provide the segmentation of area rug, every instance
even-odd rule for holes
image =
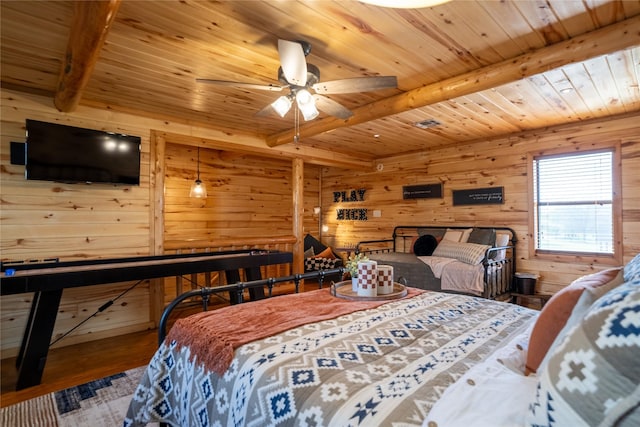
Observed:
[[[121,426],[131,398],[146,367],[140,367],[134,369],[32,399],[0,409],[0,425],[16,427],[73,427],[77,426],[110,427]]]

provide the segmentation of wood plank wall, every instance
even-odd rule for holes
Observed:
[[[197,147],[168,143],[166,149],[165,208],[165,240],[190,239],[201,239],[205,240],[292,236],[291,220],[293,213],[292,184],[292,166],[289,160],[267,159],[250,155],[207,149],[200,149],[200,177],[207,185],[208,196],[206,200],[189,198],[189,189],[196,176]],[[318,198],[319,190],[317,179],[320,168],[305,164],[305,212],[311,213]],[[305,229],[312,233],[318,230],[312,215],[306,215]]]
[[[150,136],[153,130],[199,138],[216,137],[217,131],[187,124],[81,107],[72,114],[59,113],[53,107],[50,99],[3,90],[0,150],[0,238],[2,260],[59,256],[70,259],[141,255],[151,253],[154,246],[153,219],[154,192],[150,184]],[[544,129],[505,138],[382,160],[382,171],[367,173],[304,164],[304,231],[320,235],[320,222],[329,229],[322,233],[322,240],[335,246],[347,246],[360,240],[390,236],[394,224],[498,224],[513,227],[519,235],[518,254],[521,270],[540,272],[542,290],[557,290],[574,278],[600,268],[588,263],[559,263],[532,259],[526,247],[529,236],[526,167],[527,151],[550,149],[565,145],[587,147],[592,143],[605,141],[620,142],[622,149],[623,212],[622,219],[624,257],[626,262],[640,250],[640,146],[637,114],[581,126]],[[167,214],[166,233],[175,239],[205,235],[213,237],[240,235],[259,237],[259,230],[265,229],[263,236],[291,234],[291,159],[276,159],[210,149],[201,150],[201,176],[216,183],[208,188],[213,196],[201,207],[184,197],[195,174],[195,149],[167,140],[165,191]],[[24,181],[24,167],[9,164],[9,141],[24,141],[24,122],[26,118],[134,134],[143,137],[142,182],[139,187],[100,187]],[[145,283],[59,344],[66,345],[153,327],[149,285]],[[58,337],[127,287],[129,283],[65,290],[54,334]],[[32,295],[1,297],[1,357],[16,355]],[[505,186],[505,204],[472,207],[454,207],[451,203],[451,189]],[[443,181],[445,192],[443,199],[402,201],[402,186]],[[337,221],[335,211],[339,208],[368,208],[368,221]],[[333,192],[367,189],[363,202],[333,202]],[[321,217],[313,215],[313,206],[322,206]],[[373,218],[373,210],[380,210],[381,218]]]
[[[636,113],[612,120],[594,122],[589,124],[558,127],[501,138],[381,160],[382,171],[366,173],[326,167],[323,176],[323,223],[328,229],[324,237],[335,246],[350,246],[361,240],[389,238],[395,225],[498,225],[514,228],[519,239],[517,244],[518,270],[538,273],[541,277],[537,287],[543,292],[555,292],[578,277],[608,267],[577,259],[572,262],[554,262],[547,260],[538,260],[529,252],[528,245],[532,232],[529,228],[529,191],[527,183],[527,153],[540,153],[565,147],[575,150],[585,150],[604,143],[620,144],[622,163],[622,218],[616,218],[622,225],[624,261],[628,261],[640,251],[640,144],[640,114]],[[501,205],[452,206],[452,190],[490,187],[503,186],[505,203]],[[443,183],[444,197],[439,199],[402,200],[402,186]],[[366,189],[364,202],[333,202],[333,192]],[[367,209],[368,221],[336,220],[336,209]],[[373,217],[373,210],[380,210],[380,218]]]
[[[152,130],[179,132],[184,135],[215,136],[215,131],[182,124],[83,107],[70,115],[55,111],[51,99],[2,90],[2,113],[0,151],[0,205],[1,211],[0,236],[2,260],[40,259],[57,256],[65,260],[149,255],[154,245],[153,220],[154,192],[150,185],[150,137]],[[271,237],[275,235],[292,236],[291,160],[281,156],[273,159],[208,149],[201,150],[201,178],[208,183],[211,196],[202,206],[188,198],[189,187],[196,174],[196,152],[193,146],[175,144],[169,141],[166,162],[165,193],[168,218],[164,227],[170,240],[207,236],[212,239],[231,236],[225,243],[238,236]],[[24,166],[10,164],[10,141],[25,141],[25,118],[138,135],[142,137],[141,186],[123,187],[24,181]],[[150,306],[150,284],[146,282],[60,342],[60,346],[146,329],[153,327],[154,313]],[[53,337],[60,336],[130,285],[123,283],[65,290]],[[2,358],[16,355],[32,299],[30,294],[2,297],[0,301],[1,352]],[[304,165],[305,232],[318,233],[318,217],[312,215],[313,207],[318,205],[320,167]],[[171,296],[176,292],[172,287],[166,295]]]
[[[149,186],[149,127],[140,121],[130,120],[114,121],[111,113],[98,111],[71,116],[58,113],[44,103],[17,99],[3,91],[1,133],[1,253],[2,260],[17,260],[55,258],[68,260],[123,257],[149,254],[150,241]],[[141,186],[128,186],[69,184],[40,181],[25,181],[24,166],[9,164],[10,141],[25,142],[25,118],[142,136]],[[146,329],[154,326],[149,317],[149,282],[144,282],[62,341],[59,345],[69,345],[77,342]],[[101,305],[120,294],[133,284],[127,283],[65,290],[54,330],[54,340],[95,312]],[[33,294],[1,297],[1,310],[2,358],[14,355],[19,346]]]

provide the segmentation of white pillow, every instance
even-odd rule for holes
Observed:
[[[452,258],[471,265],[479,264],[483,259],[487,250],[491,246],[471,243],[464,243],[449,241],[443,239],[437,246],[432,255],[433,256]]]
[[[495,243],[495,247],[500,247],[507,246],[509,242],[509,234],[497,233]],[[499,252],[498,250],[494,259],[498,261],[505,259],[506,255],[506,250],[500,250]]]
[[[463,233],[461,230],[447,229],[442,239],[443,240],[451,241],[455,242],[459,242],[461,238]]]
[[[473,228],[470,228],[461,230],[462,232],[462,234],[459,241],[464,243],[468,242],[468,240],[472,231],[473,231]]]

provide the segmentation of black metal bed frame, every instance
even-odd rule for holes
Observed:
[[[440,225],[413,225],[409,226],[395,226],[391,239],[370,240],[357,242],[355,252],[364,254],[379,253],[401,252],[397,246],[398,239],[402,239],[402,245],[406,250],[406,242],[416,236],[410,233],[401,233],[402,230],[415,230],[418,234],[418,230],[439,229],[454,229],[459,230],[471,228],[482,229],[492,229],[498,231],[507,231],[511,234],[508,245],[500,247],[492,247],[488,249],[482,262],[484,270],[484,278],[485,288],[482,296],[489,299],[505,300],[509,298],[513,288],[516,269],[516,247],[517,237],[515,232],[512,228],[497,226],[462,226]],[[502,250],[511,251],[510,255],[499,261],[494,260],[493,255]],[[378,245],[368,250],[367,245]]]

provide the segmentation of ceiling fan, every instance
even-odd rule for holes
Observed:
[[[371,91],[397,87],[397,76],[382,76],[362,77],[320,82],[320,73],[318,67],[306,62],[305,57],[310,53],[311,47],[310,43],[303,41],[291,41],[279,39],[278,44],[278,51],[281,65],[278,71],[278,79],[281,85],[270,84],[266,85],[220,80],[204,79],[196,79],[197,82],[206,83],[250,89],[273,91],[283,91],[289,88],[289,93],[280,97],[257,113],[256,116],[263,116],[275,111],[283,118],[291,108],[294,101],[302,114],[305,121],[312,120],[318,116],[319,110],[341,119],[347,119],[353,115],[351,111],[339,103],[323,95],[326,94],[338,94]]]

